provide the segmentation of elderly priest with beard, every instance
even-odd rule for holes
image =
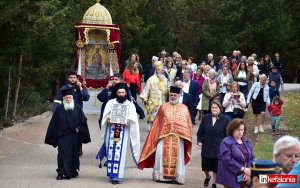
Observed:
[[[87,143],[91,141],[87,124],[87,120],[80,106],[74,103],[73,96],[73,89],[67,88],[62,90],[63,100],[63,104],[58,106],[54,113],[52,117],[46,134],[45,143],[53,146],[54,147],[58,147],[57,166],[58,164],[57,172],[58,174],[56,180],[68,179],[78,176],[79,164],[79,143]]]
[[[141,92],[140,97],[144,103],[146,111],[147,111],[147,122],[148,130],[150,130],[152,126],[153,121],[160,106],[167,101],[167,94],[168,88],[167,79],[164,74],[163,62],[159,61],[154,62],[155,74],[148,79],[146,83],[142,93]]]
[[[126,161],[127,145],[130,144],[131,152],[133,160],[136,164],[140,156],[140,138],[139,125],[135,107],[133,103],[129,101],[128,92],[128,88],[126,83],[117,83],[111,95],[111,100],[108,101],[105,107],[101,124],[101,127],[105,128],[102,134],[104,138],[104,143],[101,148],[97,156],[101,160],[105,155],[107,159],[107,176],[109,177],[112,184],[118,184],[122,182],[124,178],[125,165]]]
[[[153,181],[166,181],[175,182],[181,184],[185,184],[185,165],[190,161],[192,145],[192,126],[191,117],[188,108],[183,104],[179,103],[180,88],[172,86],[170,88],[169,101],[160,107],[153,123],[153,126],[146,140],[143,148],[138,166],[140,169],[147,168],[153,168]]]

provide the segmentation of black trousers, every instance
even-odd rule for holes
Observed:
[[[129,89],[134,99],[137,100],[137,84],[134,83],[130,83]]]

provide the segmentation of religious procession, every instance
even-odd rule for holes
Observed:
[[[101,138],[92,141],[99,143],[99,151],[95,151],[96,167],[106,171],[107,181],[115,185],[127,182],[126,167],[127,155],[131,156],[135,166],[142,173],[145,168],[152,168],[152,180],[159,183],[184,185],[186,181],[186,168],[192,157],[192,146],[196,145],[201,154],[202,179],[199,179],[199,187],[243,188],[248,187],[300,187],[299,181],[294,184],[261,183],[261,175],[280,174],[287,175],[300,174],[299,160],[300,142],[297,137],[287,135],[282,136],[281,124],[284,101],[281,97],[284,90],[284,63],[278,51],[272,55],[243,54],[240,50],[232,49],[232,54],[224,53],[216,56],[212,53],[207,53],[207,58],[199,62],[194,61],[195,53],[188,56],[180,55],[180,50],[169,51],[163,47],[157,52],[153,52],[148,62],[141,64],[138,53],[132,53],[125,62],[121,62],[121,28],[113,23],[110,15],[106,8],[98,2],[87,10],[81,22],[75,24],[76,62],[67,75],[67,83],[57,90],[52,110],[53,114],[46,133],[45,143],[57,149],[57,181],[79,177],[80,159],[86,154],[82,146],[91,142],[88,120],[86,114],[93,113],[99,116],[98,124]],[[250,135],[268,134],[281,136],[274,144],[272,156],[273,160],[258,160],[253,149],[253,143],[245,136],[250,127],[254,127]],[[141,136],[141,122],[147,126],[147,135],[143,142]],[[252,122],[246,121],[245,116],[252,115]],[[265,130],[271,128],[271,132]]]

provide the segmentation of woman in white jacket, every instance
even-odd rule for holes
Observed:
[[[166,61],[166,67],[165,72],[168,76],[168,87],[173,86],[175,83],[175,79],[177,71],[178,70],[173,69],[173,59],[170,57],[168,57]]]
[[[265,74],[261,74],[260,77],[259,82],[255,82],[252,86],[248,94],[247,100],[247,104],[249,104],[251,101],[253,112],[253,123],[255,127],[254,132],[255,134],[259,132],[264,132],[263,125],[265,120],[265,116],[266,106],[268,106],[270,103],[269,91],[269,87],[266,83],[267,77]],[[257,123],[258,115],[260,115],[260,123],[258,128]]]
[[[229,120],[230,123],[234,118],[236,118],[234,114],[234,109],[237,108],[245,112],[246,103],[245,99],[244,94],[239,91],[239,85],[237,82],[233,82],[231,85],[230,92],[226,93],[224,97],[223,104],[222,104],[225,109],[225,114]]]

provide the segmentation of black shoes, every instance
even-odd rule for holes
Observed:
[[[205,186],[207,187],[211,178],[211,176],[208,177],[210,178],[205,178],[204,185]]]
[[[63,180],[63,175],[59,174],[58,174],[56,178],[58,180]]]
[[[74,171],[72,175],[72,177],[75,177],[73,178],[78,177],[78,175],[79,175],[77,171]]]
[[[70,177],[60,174],[58,174],[56,178],[57,180],[70,179]],[[77,175],[78,177],[78,174]]]
[[[121,182],[115,181],[112,180],[111,183],[114,184],[119,184]]]
[[[217,188],[216,184],[212,184],[212,188]]]

